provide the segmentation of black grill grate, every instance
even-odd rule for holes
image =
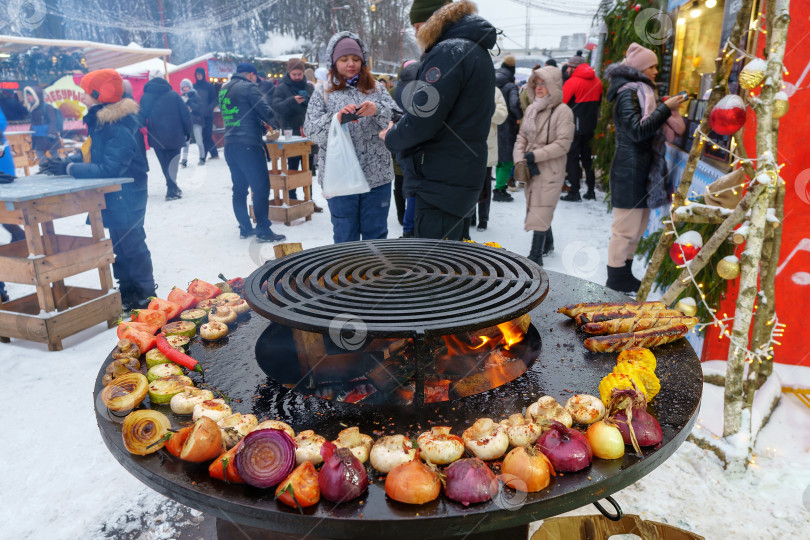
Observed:
[[[527,259],[505,250],[472,243],[415,239],[390,239],[340,244],[311,249],[268,262],[248,277],[244,296],[254,310],[272,321],[303,330],[327,334],[337,321],[349,317],[361,320],[366,334],[373,337],[399,337],[445,335],[484,328],[518,317],[540,304],[548,293],[548,278],[541,268]],[[266,281],[266,294],[261,291]]]

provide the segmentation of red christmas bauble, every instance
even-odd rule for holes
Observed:
[[[745,105],[741,97],[736,95],[727,95],[720,100],[711,112],[709,118],[709,123],[712,130],[719,135],[732,135],[741,129],[745,123],[746,117]]]
[[[702,237],[695,231],[687,231],[679,236],[670,247],[669,254],[674,263],[678,265],[682,265],[692,260],[699,252],[703,245]]]

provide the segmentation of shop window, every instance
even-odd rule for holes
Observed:
[[[671,95],[685,90],[694,98],[701,99],[705,91],[711,87],[713,75],[716,68],[715,60],[720,50],[725,0],[697,0],[683,4],[677,11],[673,57],[673,67],[669,90]],[[681,114],[686,114],[685,109]]]

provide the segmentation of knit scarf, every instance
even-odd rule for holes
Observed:
[[[546,109],[550,105],[552,96],[548,95],[541,98],[536,97],[527,109],[525,113],[526,121],[530,123],[533,123],[539,113]]]
[[[359,74],[356,75],[348,79],[346,79],[346,82],[349,86],[356,87],[359,82]]]

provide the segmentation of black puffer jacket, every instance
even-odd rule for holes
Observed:
[[[507,104],[508,115],[506,120],[502,124],[498,125],[498,162],[511,162],[513,158],[512,153],[513,149],[519,129],[517,121],[521,119],[523,115],[523,111],[520,105],[519,91],[515,83],[514,69],[503,65],[495,71],[495,81],[496,85],[501,91]]]
[[[387,133],[386,146],[397,155],[397,160],[408,176],[413,194],[428,203],[444,211],[462,217],[477,202],[481,189],[481,177],[486,167],[487,153],[487,137],[494,106],[493,94],[495,82],[494,71],[488,50],[496,44],[496,30],[490,23],[476,14],[475,4],[465,0],[444,5],[420,28],[417,37],[426,50],[414,84],[422,85],[422,90],[412,91],[412,105],[405,104],[406,113]]]
[[[133,178],[134,182],[122,184],[120,191],[105,194],[106,209],[101,211],[104,227],[122,229],[131,227],[141,221],[145,210],[148,168],[145,151],[144,139],[140,131],[140,125],[136,115],[138,111],[138,105],[133,99],[123,99],[116,103],[91,107],[84,118],[91,141],[89,164],[82,161],[81,153],[75,154],[72,159],[81,161],[71,164],[68,173],[76,178]]]
[[[300,135],[304,122],[309,101],[314,92],[314,86],[304,78],[300,81],[293,81],[288,72],[282,79],[274,91],[272,98],[272,107],[276,114],[282,129],[291,129],[296,136]],[[307,92],[303,102],[299,104],[294,98],[302,91]]]
[[[193,125],[203,125],[204,123],[202,113],[202,104],[196,91],[192,90],[183,94],[182,97],[185,102],[190,113],[191,120]]]
[[[220,94],[220,105],[225,131],[225,143],[252,145],[262,145],[261,139],[266,130],[263,124],[271,125],[274,119],[272,111],[265,101],[257,84],[252,82],[240,74],[234,74],[228,83],[224,85]]]
[[[640,208],[647,208],[648,186],[657,133],[664,125],[671,114],[670,108],[663,104],[659,104],[649,118],[642,120],[642,110],[636,91],[632,89],[619,90],[623,85],[635,81],[655,87],[653,83],[638,70],[621,64],[613,64],[604,71],[610,82],[607,94],[608,101],[613,102],[616,146],[609,177],[611,200],[612,207],[625,209]]]
[[[147,82],[144,88],[144,93],[140,101],[140,107],[139,118],[142,124],[147,127],[148,139],[150,146],[160,149],[178,149],[185,146],[186,140],[192,133],[191,115],[187,106],[179,94],[171,88],[170,84],[163,78],[154,78]]]
[[[207,80],[204,68],[198,67],[195,71],[195,81],[193,85],[194,90],[198,93],[202,106],[203,117],[213,117],[213,113],[218,101],[218,97],[216,87]],[[196,79],[201,75],[202,76],[201,80]]]

